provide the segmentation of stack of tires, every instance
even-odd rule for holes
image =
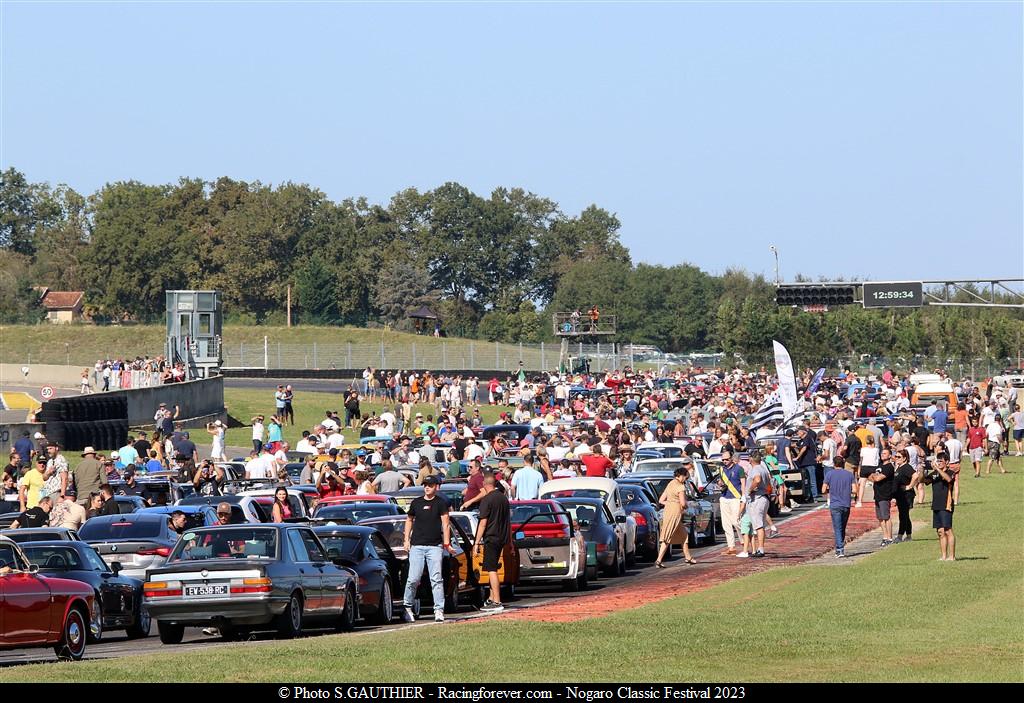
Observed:
[[[127,398],[123,393],[102,394],[56,398],[44,403],[37,419],[46,424],[47,438],[69,451],[80,450],[88,445],[101,450],[114,450],[127,443],[128,425]]]

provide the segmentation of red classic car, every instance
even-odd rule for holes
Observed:
[[[84,656],[89,629],[93,620],[94,592],[90,586],[82,582],[41,576],[37,565],[30,564],[16,543],[0,535],[0,649],[17,647],[52,646],[61,660],[79,660]]]

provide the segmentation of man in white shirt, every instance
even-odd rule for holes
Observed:
[[[312,454],[316,452],[314,444],[316,440],[315,436],[305,433],[303,437],[297,444],[295,450],[297,452],[308,454]]]
[[[464,458],[467,460],[480,459],[482,460],[484,456],[484,451],[482,447],[474,441],[471,441],[464,451]]]
[[[320,424],[327,430],[332,431],[330,430],[337,431],[338,429],[338,425],[336,421],[332,418],[329,412],[327,412],[325,418],[320,421]]]
[[[285,441],[280,444],[279,449],[275,452],[273,456],[275,463],[275,475],[281,471],[289,461],[287,454],[289,447],[289,443]]]
[[[384,410],[380,415],[380,420],[384,422],[386,426],[382,434],[391,435],[395,430],[395,426],[397,422],[396,416],[389,410]]]
[[[260,453],[253,451],[245,465],[245,478],[248,480],[255,480],[271,478],[267,464]]]
[[[252,439],[254,451],[259,452],[262,447],[264,431],[264,416],[257,416],[252,419]]]
[[[345,438],[336,428],[329,430],[329,433],[326,442],[328,449],[336,449],[341,447],[345,442]]]
[[[996,412],[994,404],[985,404],[982,408],[980,414],[980,425],[987,430],[989,425],[994,419]]]

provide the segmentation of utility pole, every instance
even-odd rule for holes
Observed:
[[[287,286],[287,327],[291,329],[291,286],[289,283]]]
[[[775,262],[775,280],[776,286],[780,285],[779,264],[779,260],[778,251],[774,245],[770,245],[770,251],[774,254]]]

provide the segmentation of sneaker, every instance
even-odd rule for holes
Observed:
[[[788,514],[792,513],[792,509],[788,507],[784,507],[780,508],[780,513],[783,514]]]
[[[911,535],[907,534],[908,535],[904,535],[903,540],[905,542],[913,541]]]
[[[412,608],[407,606],[404,607],[402,617],[404,622],[409,623],[415,622],[415,616]]]
[[[434,613],[434,623],[443,623],[445,620],[444,612],[441,610],[436,610]]]
[[[835,554],[836,558],[846,558],[845,551],[841,550],[838,550]]]
[[[729,548],[723,553],[726,555],[736,555],[737,553],[735,549],[733,548]]]
[[[739,553],[735,556],[738,558],[748,558],[750,555],[745,551]]]
[[[857,508],[862,508],[862,502],[860,501],[858,501],[855,506]]]
[[[882,539],[881,546],[884,547],[888,546],[892,544],[893,544],[893,540],[884,539],[883,541]]]
[[[779,531],[777,527],[773,525],[770,529],[769,532],[769,538],[773,538],[776,537],[779,533]]]
[[[751,555],[749,556],[756,558],[763,558],[766,556],[764,552],[759,550],[755,552]]]
[[[487,600],[481,608],[481,611],[490,612],[500,612],[504,610],[503,604],[495,602],[491,600]]]
[[[207,636],[219,636],[219,628],[203,628],[202,633]]]

